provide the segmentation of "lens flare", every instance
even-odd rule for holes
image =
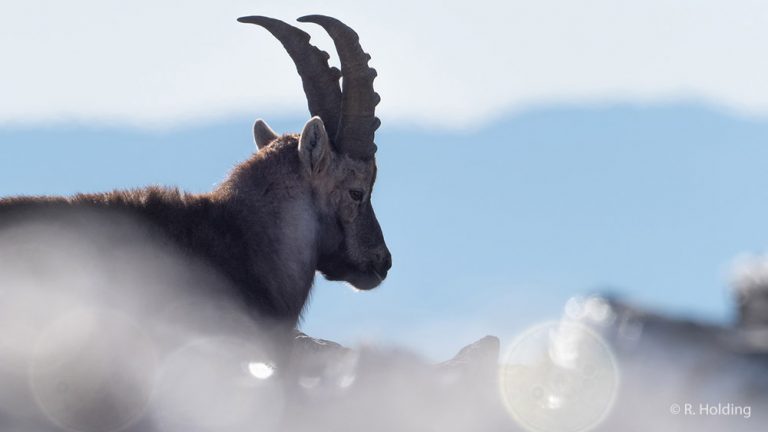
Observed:
[[[162,427],[157,430],[215,430],[219,431],[274,430],[283,409],[283,400],[281,387],[277,381],[267,379],[274,371],[270,361],[243,362],[243,359],[264,358],[261,347],[245,339],[226,337],[205,337],[193,341],[177,350],[166,359],[158,378],[152,414],[155,422]]]
[[[270,364],[263,362],[252,362],[248,364],[248,370],[250,374],[256,378],[261,380],[265,380],[271,377],[274,373],[274,367]]]
[[[531,432],[576,432],[590,430],[599,424],[610,411],[618,391],[619,375],[617,364],[610,349],[600,336],[586,326],[570,320],[541,324],[526,331],[514,341],[504,358],[500,376],[500,384],[503,401],[508,412],[519,425]]]
[[[63,428],[80,432],[110,432],[124,429],[142,417],[147,409],[154,386],[154,377],[157,366],[155,346],[131,317],[110,310],[78,309],[62,316],[41,333],[29,369],[29,384],[39,407],[49,420]]]

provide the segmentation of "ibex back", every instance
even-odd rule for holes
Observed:
[[[190,194],[171,188],[154,187],[97,194],[81,194],[70,197],[13,197],[0,200],[0,229],[6,229],[31,215],[45,214],[54,217],[80,210],[110,215],[117,213],[128,215],[151,227],[163,241],[184,253],[200,259],[222,275],[235,287],[240,298],[255,315],[292,325],[296,324],[307,301],[316,270],[330,280],[346,281],[357,288],[367,290],[380,285],[391,266],[391,258],[370,201],[376,174],[374,134],[380,123],[374,113],[380,97],[373,90],[374,70],[368,67],[369,56],[361,49],[356,32],[334,18],[314,15],[299,19],[321,25],[331,35],[339,55],[342,71],[328,66],[328,54],[310,44],[306,33],[279,20],[256,16],[239,19],[264,27],[282,43],[294,62],[301,77],[312,117],[299,134],[277,135],[261,120],[256,122],[253,132],[259,151],[237,167],[214,191],[204,194]],[[343,92],[338,81],[343,76]]]

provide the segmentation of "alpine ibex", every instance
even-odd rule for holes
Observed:
[[[291,325],[297,324],[310,292],[316,270],[330,280],[345,281],[362,290],[373,289],[384,280],[391,265],[391,257],[370,201],[376,174],[374,134],[380,123],[374,113],[380,97],[372,89],[376,71],[368,66],[369,57],[360,46],[357,33],[331,16],[310,15],[298,20],[321,25],[333,39],[340,58],[341,70],[328,66],[328,54],[309,43],[309,35],[301,30],[276,19],[258,16],[239,18],[240,22],[256,24],[265,28],[281,42],[294,62],[301,78],[312,117],[300,133],[279,136],[260,120],[255,123],[254,134],[259,151],[249,159],[235,167],[226,180],[210,193],[192,195],[173,188],[154,187],[97,194],[80,194],[69,197],[13,197],[0,200],[0,228],[6,228],[32,214],[68,214],[80,210],[111,215],[117,213],[129,215],[152,227],[167,244],[210,265],[234,286],[246,306],[257,315]],[[338,81],[343,76],[343,92]]]

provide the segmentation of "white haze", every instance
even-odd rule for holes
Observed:
[[[768,289],[768,254],[743,253],[736,257],[731,264],[730,272],[731,286],[735,292],[747,295]]]
[[[109,219],[85,211],[68,215],[51,215],[16,221],[0,220],[0,428],[5,432],[110,432],[115,431],[214,432],[339,430],[425,430],[426,425],[442,424],[440,431],[462,431],[475,424],[513,424],[510,418],[494,410],[497,345],[489,340],[491,356],[485,356],[480,368],[464,361],[435,368],[414,354],[394,348],[353,351],[332,344],[308,343],[284,352],[229,294],[227,284],[201,262],[183,255],[156,241],[156,235],[130,219],[111,214]],[[455,413],[452,417],[441,414],[444,408]]]
[[[245,430],[243,426],[273,428],[282,410],[279,386],[263,372],[253,373],[275,363],[273,351],[267,349],[264,334],[225,293],[227,286],[204,266],[150,240],[150,234],[127,219],[105,220],[84,212],[53,224],[36,220],[0,231],[0,392],[0,430],[65,430],[104,432],[122,430],[131,425],[145,431],[152,425],[168,431],[213,430]]]
[[[153,233],[125,218],[83,213],[28,219],[0,227],[0,428],[7,432],[122,432],[353,431],[408,431],[475,432],[524,429],[539,432],[568,432],[579,430],[757,431],[767,421],[768,381],[765,362],[727,347],[739,342],[736,333],[701,331],[657,318],[652,319],[597,297],[568,301],[562,320],[521,334],[499,360],[497,339],[485,338],[445,364],[430,364],[414,353],[394,347],[351,350],[327,342],[305,341],[282,353],[229,294],[227,284],[197,260],[183,256],[156,241]],[[750,408],[749,416],[675,416],[669,412],[672,403],[719,403]],[[424,350],[434,341],[424,340]]]
[[[263,14],[290,21],[309,12],[337,16],[357,29],[380,74],[375,86],[383,98],[379,110],[386,123],[471,128],[508,112],[544,104],[566,103],[659,102],[681,99],[701,101],[747,115],[765,116],[768,112],[768,63],[765,59],[763,42],[768,38],[768,3],[760,1],[686,0],[488,1],[389,1],[385,3],[342,1],[309,2],[217,1],[190,0],[182,3],[149,1],[75,0],[64,2],[25,0],[0,5],[0,52],[4,53],[0,73],[0,124],[32,124],[54,121],[103,122],[154,127],[235,115],[272,117],[306,112],[304,98],[293,65],[278,42],[263,29],[234,22],[239,15]],[[332,53],[332,43],[316,25],[299,25],[313,35],[313,41]]]
[[[768,361],[758,351],[750,350],[740,329],[714,326],[655,315],[598,297],[578,298],[570,299],[566,307],[562,322],[586,325],[610,345],[618,365],[619,376],[617,397],[606,418],[596,429],[602,431],[628,430],[653,431],[717,432],[721,431],[750,432],[762,431],[768,416]]]

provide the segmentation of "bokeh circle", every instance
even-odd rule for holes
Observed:
[[[617,364],[610,348],[599,335],[588,327],[575,321],[565,321],[545,323],[528,329],[515,339],[505,354],[500,374],[500,388],[506,409],[520,426],[531,432],[585,432],[600,424],[610,411],[614,403],[619,385],[619,372]]]

